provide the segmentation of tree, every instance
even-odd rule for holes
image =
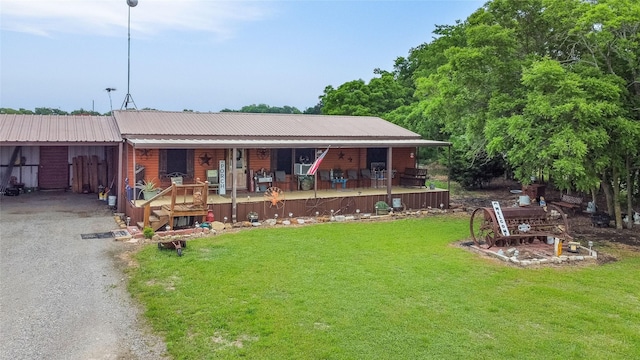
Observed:
[[[299,114],[301,113],[297,108],[289,106],[279,107],[272,107],[265,104],[261,104],[257,105],[253,104],[251,105],[244,106],[239,110],[222,109],[221,112],[233,112],[256,113],[272,113],[295,114]]]

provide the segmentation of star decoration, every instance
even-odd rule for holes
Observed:
[[[267,149],[257,149],[257,157],[262,160],[266,159],[269,155],[269,150]]]
[[[350,156],[348,159],[349,162],[352,162],[353,160],[352,156],[351,158]]]
[[[199,158],[200,160],[200,165],[210,165],[210,160],[212,160],[212,158],[207,154],[209,153],[205,153]]]
[[[140,157],[148,158],[151,154],[151,149],[137,149],[137,152]]]
[[[344,155],[345,155],[341,150],[339,154],[338,153],[338,158],[340,159],[344,159]]]

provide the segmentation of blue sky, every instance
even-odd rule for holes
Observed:
[[[400,56],[406,57],[411,48],[430,41],[436,24],[454,24],[456,20],[463,20],[486,2],[473,0],[357,1],[279,1],[139,0],[138,6],[131,8],[131,68],[130,93],[138,108],[151,108],[174,111],[219,111],[225,108],[238,109],[245,105],[265,103],[271,106],[294,106],[301,110],[315,106],[327,85],[337,86],[355,79],[371,80],[375,68],[392,70],[395,59]],[[0,11],[0,107],[33,109],[37,107],[48,107],[71,111],[83,108],[104,113],[110,110],[108,87],[118,89],[111,93],[113,108],[120,109],[127,93],[127,22],[129,8],[125,0],[2,0]]]

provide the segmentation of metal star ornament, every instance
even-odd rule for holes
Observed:
[[[207,154],[209,153],[205,153],[199,158],[200,160],[200,165],[210,165],[210,161],[213,159]]]

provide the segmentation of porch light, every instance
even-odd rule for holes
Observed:
[[[411,152],[410,154],[410,158],[413,159],[415,158],[415,156],[414,152]]]

